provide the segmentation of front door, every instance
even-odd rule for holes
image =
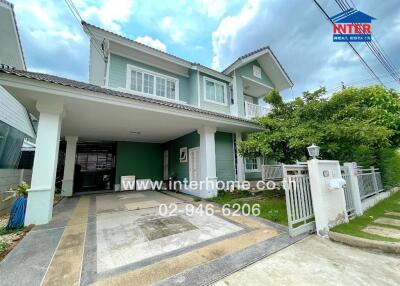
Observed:
[[[198,147],[194,148],[189,149],[189,180],[192,181],[199,181],[200,179],[200,148]]]
[[[75,167],[74,184],[75,192],[86,191],[112,190],[115,182],[115,155],[116,151],[115,144],[111,142],[82,142],[77,144],[76,163]]]

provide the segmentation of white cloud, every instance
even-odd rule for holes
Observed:
[[[216,69],[221,69],[221,62],[220,60],[222,55],[226,49],[232,48],[232,43],[234,43],[236,37],[240,30],[244,29],[253,19],[257,14],[259,7],[259,0],[249,0],[242,8],[238,15],[232,16],[228,16],[222,19],[218,27],[212,34],[212,40],[213,54],[212,67]]]
[[[184,35],[182,31],[175,21],[174,21],[172,17],[168,16],[167,16],[163,18],[160,24],[161,29],[167,33],[169,35],[173,42],[178,43],[183,43],[183,39]]]
[[[104,0],[100,2],[99,7],[87,5],[83,0],[79,2],[78,6],[82,11],[82,17],[86,20],[98,20],[105,28],[120,34],[122,34],[121,29],[120,23],[124,23],[128,22],[132,13],[132,0],[119,0],[118,2],[110,0]]]
[[[179,30],[175,30],[177,31],[174,31],[171,35],[172,40],[177,43],[182,43],[183,41],[183,33]]]
[[[166,30],[170,28],[172,23],[172,18],[169,16],[167,16],[163,18],[161,24],[161,28],[164,30]]]
[[[200,8],[200,12],[201,12],[208,15],[208,17],[218,19],[224,15],[226,11],[227,7],[227,1],[225,0],[199,0]]]
[[[157,39],[153,39],[152,37],[145,35],[147,36],[140,36],[135,39],[135,41],[146,45],[162,51],[165,52],[166,52],[167,48],[165,44],[159,40]]]

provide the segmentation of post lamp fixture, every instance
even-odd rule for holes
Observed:
[[[321,147],[317,146],[313,143],[311,146],[307,147],[307,150],[309,154],[309,156],[313,158],[314,159],[319,156],[320,148]]]

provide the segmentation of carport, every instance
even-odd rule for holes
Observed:
[[[0,84],[26,107],[39,121],[31,188],[29,192],[25,224],[44,224],[49,222],[51,218],[60,140],[65,139],[66,145],[64,175],[62,185],[64,196],[73,195],[73,182],[76,160],[76,144],[80,142],[136,142],[151,144],[164,144],[191,134],[196,134],[198,145],[197,163],[194,176],[196,180],[217,179],[215,152],[215,133],[222,132],[233,134],[240,141],[242,133],[260,130],[259,126],[252,122],[225,114],[212,112],[177,103],[172,103],[96,86],[53,76],[4,68],[0,72]],[[208,197],[215,195],[216,189],[199,190],[198,197]],[[147,164],[163,164],[163,154],[161,154],[158,161],[151,158],[147,159]],[[244,178],[244,167],[238,164],[237,169],[238,177]]]

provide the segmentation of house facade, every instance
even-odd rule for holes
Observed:
[[[263,130],[252,119],[267,113],[268,109],[260,104],[260,99],[273,88],[281,90],[291,87],[292,83],[270,49],[266,47],[243,56],[222,72],[213,70],[152,48],[86,23],[81,23],[90,40],[89,83],[80,82],[45,74],[29,72],[4,66],[0,66],[0,84],[21,103],[39,120],[31,186],[29,193],[25,224],[44,224],[51,219],[55,181],[61,181],[62,194],[67,197],[84,192],[117,191],[125,188],[121,185],[121,176],[135,176],[136,180],[158,181],[173,177],[177,180],[200,181],[230,181],[256,178],[260,159],[243,160],[237,153],[237,144],[247,133]],[[201,197],[212,197],[218,193],[215,187],[204,186],[197,189],[181,189],[181,191]]]

